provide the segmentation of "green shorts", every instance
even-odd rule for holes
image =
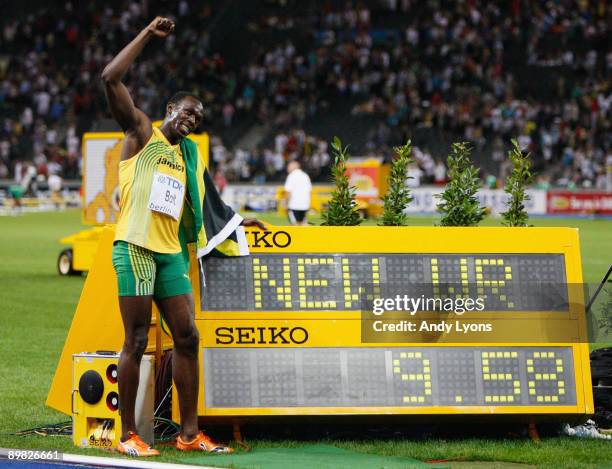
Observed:
[[[20,199],[24,194],[25,193],[25,189],[20,185],[12,185],[10,186],[9,187],[9,193],[13,199]]]
[[[192,287],[189,275],[189,267],[182,253],[172,254],[157,253],[124,241],[116,241],[113,246],[112,257],[113,266],[117,275],[119,296],[152,296],[156,299],[161,299],[173,296],[192,293]]]

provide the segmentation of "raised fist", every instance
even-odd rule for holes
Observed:
[[[161,17],[156,17],[150,24],[148,27],[149,31],[158,37],[164,38],[174,31],[175,23],[171,20],[167,18]]]

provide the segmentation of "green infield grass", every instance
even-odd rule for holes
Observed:
[[[92,455],[109,454],[98,450],[84,450],[73,448],[70,437],[40,436],[15,436],[17,431],[69,420],[67,416],[45,407],[44,403],[83,284],[85,277],[60,277],[56,270],[57,255],[63,248],[57,240],[83,229],[78,210],[54,213],[33,213],[15,217],[0,217],[0,308],[2,320],[0,374],[3,378],[0,387],[0,447],[54,450]],[[421,460],[445,459],[518,462],[552,468],[612,467],[612,442],[554,436],[544,437],[539,445],[522,436],[504,438],[462,437],[459,418],[447,424],[457,426],[456,436],[448,437],[433,436],[416,438],[361,436],[358,428],[350,435],[327,434],[321,429],[315,440],[271,438],[266,434],[249,434],[248,443],[255,448],[276,447],[293,448],[320,443],[363,453],[403,456]],[[562,226],[579,227],[580,233],[584,277],[586,282],[597,283],[605,273],[611,261],[612,245],[612,220],[540,218],[530,220],[536,226]],[[189,462],[184,456],[173,449],[162,447],[160,461]],[[412,217],[411,225],[431,225],[436,222],[436,217]],[[263,214],[259,218],[273,224],[285,224],[287,220],[274,214]],[[499,220],[487,219],[483,224],[488,226],[499,225]],[[214,456],[206,457],[206,464],[215,465]]]

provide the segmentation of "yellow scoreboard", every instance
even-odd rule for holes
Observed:
[[[553,415],[566,420],[593,412],[589,357],[582,290],[577,287],[582,281],[578,231],[566,228],[316,227],[274,227],[266,231],[246,231],[252,256],[237,258],[209,258],[204,262],[203,277],[192,268],[196,305],[196,322],[201,336],[201,388],[198,414],[203,417],[230,417],[276,415],[395,414],[478,414]],[[471,298],[476,309],[461,312],[458,305],[466,306],[465,298]],[[425,310],[427,299],[438,305],[434,310]],[[411,310],[408,298],[422,301]],[[443,306],[452,301],[452,310]]]

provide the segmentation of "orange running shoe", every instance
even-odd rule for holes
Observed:
[[[176,448],[182,451],[202,451],[212,453],[233,453],[233,448],[219,444],[213,441],[201,431],[194,440],[190,442],[185,442],[180,435],[177,439]]]
[[[135,433],[130,431],[128,434],[129,436],[127,440],[123,442],[119,441],[117,449],[121,453],[131,456],[136,457],[148,457],[160,455],[159,451],[152,448],[146,443]]]

